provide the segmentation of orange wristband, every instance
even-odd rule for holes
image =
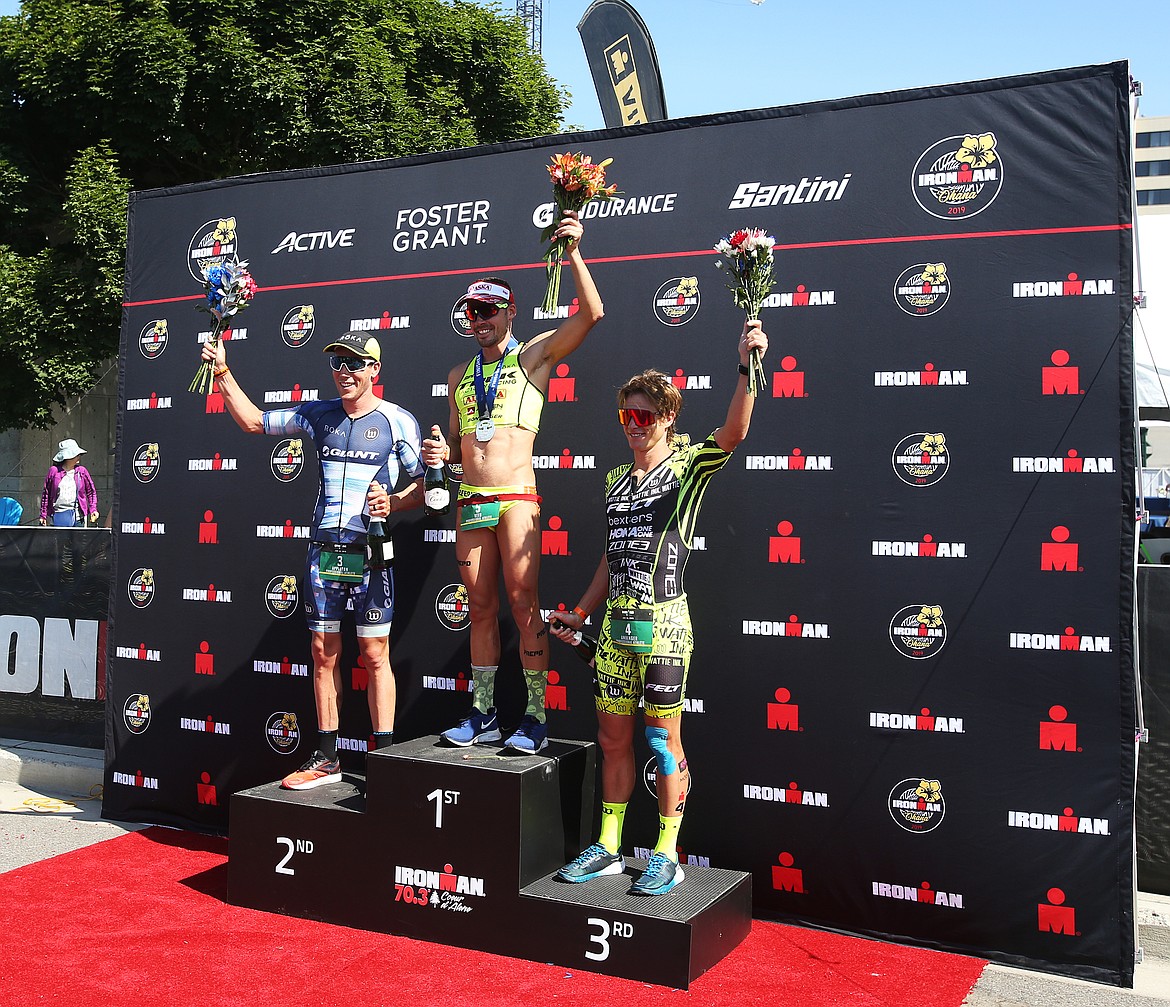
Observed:
[[[583,623],[588,620],[588,614],[583,609],[578,606],[573,606],[572,612],[580,617]]]

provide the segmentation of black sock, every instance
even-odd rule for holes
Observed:
[[[391,746],[393,742],[393,731],[385,732],[373,732],[373,750],[379,750]]]
[[[331,731],[318,731],[318,750],[330,760],[335,760],[337,757],[337,742],[338,730]]]

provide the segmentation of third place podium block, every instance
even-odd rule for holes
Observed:
[[[751,877],[743,872],[687,866],[685,882],[666,896],[642,897],[627,894],[641,862],[633,862],[625,874],[574,885],[556,880],[555,871],[588,844],[593,828],[595,745],[555,740],[539,755],[522,755],[498,746],[445,747],[433,735],[368,755],[365,781],[347,775],[343,784],[297,793],[269,784],[233,795],[230,820],[229,899],[234,904],[683,988],[745,938],[751,923]]]

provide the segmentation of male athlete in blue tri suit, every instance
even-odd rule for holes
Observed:
[[[380,371],[380,345],[375,338],[351,330],[326,346],[339,398],[303,403],[295,408],[261,411],[246,396],[227,367],[223,344],[204,346],[203,359],[214,362],[216,382],[227,410],[244,432],[274,435],[305,435],[316,444],[320,469],[320,486],[311,528],[304,589],[306,617],[312,637],[315,696],[319,730],[317,748],[301,769],[285,777],[281,784],[288,789],[308,789],[342,780],[336,748],[341,690],[341,621],[348,602],[352,600],[362,661],[369,674],[369,702],[376,748],[392,741],[396,693],[389,657],[389,637],[394,604],[392,571],[367,565],[367,527],[370,519],[387,519],[392,512],[419,507],[422,501],[422,467],[419,424],[411,413],[378,397],[372,387]],[[401,473],[414,481],[402,490],[389,495],[386,488],[396,486]]]

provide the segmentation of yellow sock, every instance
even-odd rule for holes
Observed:
[[[601,826],[599,841],[609,853],[614,854],[620,852],[621,844],[621,837],[627,805],[626,803],[609,803],[603,802]]]
[[[667,817],[659,814],[659,839],[652,853],[661,853],[671,860],[677,862],[677,838],[682,822],[682,815]]]

